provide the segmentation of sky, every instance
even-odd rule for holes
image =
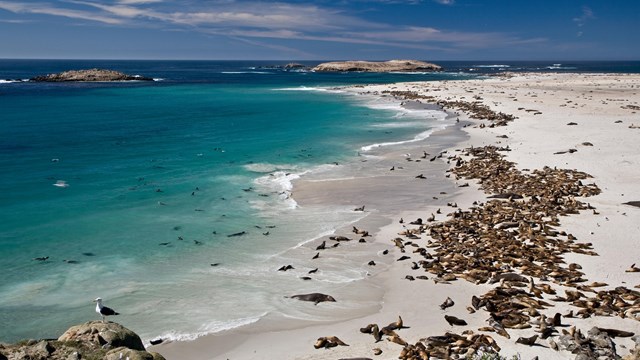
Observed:
[[[640,0],[308,0],[255,1],[233,0],[0,0],[0,58],[89,59],[293,60],[404,59],[443,60],[640,60]]]

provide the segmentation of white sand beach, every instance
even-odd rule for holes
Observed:
[[[438,276],[421,268],[412,269],[412,263],[425,259],[413,250],[424,248],[432,254],[427,230],[415,239],[406,238],[406,230],[419,228],[408,224],[418,218],[425,220],[433,215],[435,224],[447,220],[458,209],[465,211],[488,200],[476,179],[457,179],[447,171],[455,166],[456,159],[470,160],[458,150],[493,145],[510,151],[499,152],[520,171],[527,173],[546,167],[582,171],[592,176],[583,184],[595,184],[602,191],[598,195],[576,199],[590,204],[590,208],[568,216],[560,216],[555,231],[574,235],[577,243],[591,243],[594,256],[570,252],[563,255],[565,266],[576,263],[584,281],[575,286],[601,282],[607,285],[577,288],[535,278],[536,284],[547,284],[556,291],[556,295],[544,293],[537,298],[552,305],[537,311],[552,319],[555,313],[578,313],[580,308],[556,298],[567,296],[565,290],[581,292],[591,308],[601,306],[600,300],[593,300],[597,291],[625,288],[640,292],[640,272],[630,271],[632,264],[640,264],[640,208],[623,203],[640,200],[640,74],[515,73],[478,80],[429,82],[353,87],[346,91],[383,96],[385,91],[410,92],[423,102],[449,101],[478,102],[498,113],[511,114],[517,118],[504,126],[491,127],[491,122],[475,119],[455,108],[446,108],[460,119],[459,123],[434,135],[424,142],[395,147],[378,156],[364,157],[357,163],[362,176],[329,180],[303,177],[294,184],[293,196],[301,207],[325,203],[356,207],[363,206],[369,215],[353,226],[370,232],[364,243],[358,243],[359,236],[348,229],[337,229],[336,234],[355,238],[321,254],[325,258],[359,256],[371,275],[366,281],[369,290],[352,292],[347,285],[340,294],[331,294],[337,301],[303,305],[324,312],[339,308],[345,298],[378,300],[377,309],[345,321],[315,323],[294,321],[265,325],[259,323],[220,334],[205,336],[194,341],[167,343],[150,347],[170,359],[346,359],[352,358],[397,359],[404,347],[386,336],[379,342],[358,329],[376,323],[381,328],[402,317],[405,328],[395,329],[396,334],[409,344],[448,332],[488,335],[500,346],[502,356],[518,355],[523,359],[572,359],[576,356],[567,350],[553,350],[551,340],[557,342],[563,331],[573,332],[573,326],[585,334],[594,326],[640,333],[640,306],[638,300],[628,300],[628,307],[611,316],[563,317],[556,334],[546,339],[538,338],[533,346],[516,343],[517,338],[540,335],[538,326],[521,329],[508,328],[510,340],[494,332],[478,330],[488,326],[489,313],[485,308],[469,313],[473,295],[480,297],[498,286],[510,286],[507,282],[474,284],[459,276],[454,280],[437,282]],[[336,336],[349,346],[314,349],[317,338]],[[626,355],[636,346],[629,336],[613,338],[618,354]],[[466,320],[465,326],[449,326],[445,314]],[[443,310],[440,306],[449,296],[455,304]],[[407,251],[403,252],[392,241],[399,237]],[[321,240],[307,246],[315,249]],[[397,261],[403,256],[410,256],[407,260]],[[374,348],[382,351],[375,356]],[[398,102],[410,101],[399,97]],[[375,266],[366,264],[373,259]]]

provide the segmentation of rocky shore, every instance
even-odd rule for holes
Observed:
[[[154,352],[147,352],[139,336],[132,331],[119,324],[112,322],[92,321],[79,325],[73,326],[57,339],[33,340],[28,340],[14,344],[0,344],[0,360],[42,360],[46,359],[59,360],[99,359],[112,360],[126,359],[133,360],[165,360],[163,356]]]
[[[117,71],[102,69],[94,69],[65,71],[60,73],[49,74],[35,77],[30,79],[30,81],[37,82],[98,82],[121,81],[153,81],[153,78],[144,77],[139,75],[129,75]]]
[[[320,64],[313,68],[313,71],[320,72],[394,72],[417,71],[440,71],[444,70],[441,66],[431,63],[414,60],[392,60],[384,62],[354,61],[330,62]]]

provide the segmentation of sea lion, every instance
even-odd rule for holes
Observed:
[[[336,302],[336,301],[332,296],[320,293],[311,293],[309,294],[304,294],[294,295],[289,298],[292,298],[297,299],[303,301],[307,301],[314,302],[316,306],[319,302]]]
[[[285,265],[287,266],[283,266],[278,269],[278,271],[285,271],[290,270],[295,268],[291,265]]]
[[[609,336],[613,338],[618,337],[632,337],[635,333],[621,330],[604,328],[598,328],[600,327],[596,328],[601,332],[605,332]]]
[[[516,343],[518,343],[530,346],[534,345],[534,344],[538,337],[538,335],[534,335],[528,338],[523,337],[519,337],[516,341]]]
[[[448,315],[444,315],[445,319],[449,324],[450,325],[464,326],[468,324],[467,323],[465,320],[452,316]]]
[[[444,310],[447,308],[452,307],[454,305],[454,301],[449,297],[447,297],[447,298],[440,306],[441,309]]]

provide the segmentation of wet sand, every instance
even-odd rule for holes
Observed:
[[[502,356],[519,354],[524,358],[564,359],[576,357],[570,351],[552,351],[548,339],[538,339],[535,346],[516,344],[515,339],[536,334],[535,327],[521,330],[509,329],[510,339],[477,329],[487,326],[488,312],[482,309],[470,314],[467,310],[473,296],[481,296],[500,284],[474,284],[460,278],[448,283],[435,283],[434,274],[411,268],[411,263],[422,258],[411,249],[427,246],[428,234],[419,234],[420,239],[411,240],[400,234],[413,226],[406,224],[418,218],[427,219],[433,214],[436,224],[458,209],[464,211],[488,199],[476,180],[457,179],[445,171],[455,166],[449,158],[460,154],[459,149],[492,145],[509,148],[502,154],[520,170],[548,167],[583,171],[594,177],[584,183],[596,183],[602,193],[583,199],[595,209],[561,217],[555,230],[573,234],[579,242],[590,243],[597,256],[569,253],[564,255],[564,262],[580,264],[584,279],[607,283],[600,290],[623,286],[631,290],[640,283],[640,272],[625,272],[633,263],[640,262],[640,247],[634,236],[640,228],[640,209],[622,203],[639,200],[637,181],[640,177],[640,128],[640,75],[572,74],[516,74],[482,80],[411,83],[350,88],[352,92],[382,95],[384,91],[409,91],[421,97],[423,102],[449,101],[480,102],[492,110],[516,116],[507,126],[490,127],[490,122],[471,119],[454,107],[447,109],[453,113],[458,111],[461,122],[430,137],[427,141],[364,153],[343,172],[351,176],[303,177],[294,184],[293,195],[300,206],[331,204],[355,208],[365,206],[366,218],[352,225],[371,232],[362,244],[349,228],[335,230],[336,234],[352,237],[352,241],[341,243],[338,248],[322,251],[320,261],[358,256],[371,272],[365,287],[358,286],[357,294],[346,286],[337,294],[330,294],[339,301],[308,306],[322,312],[337,309],[348,296],[363,302],[369,299],[377,304],[345,321],[325,322],[280,321],[276,324],[266,321],[218,335],[206,336],[195,341],[164,344],[152,348],[170,359],[330,359],[357,357],[380,359],[397,359],[403,347],[387,340],[376,343],[371,335],[358,331],[371,322],[384,326],[402,317],[407,328],[395,331],[410,345],[425,337],[467,330],[491,336],[502,349]],[[632,318],[638,314],[631,312],[625,319],[618,316],[591,316],[587,318],[563,318],[564,323],[586,332],[595,325],[640,333],[640,321]],[[550,294],[543,299],[555,306],[539,312],[549,315],[580,310],[566,302],[553,301]],[[336,336],[349,345],[316,350],[313,345],[323,336]],[[634,346],[630,338],[615,338],[618,353],[624,355]],[[463,318],[469,325],[452,327],[445,321],[444,314]],[[560,296],[569,288],[555,283],[535,280],[553,286]],[[439,306],[449,296],[456,304],[443,311]],[[407,250],[403,253],[391,240],[399,237]],[[322,239],[307,244],[303,251],[312,252]],[[373,348],[380,348],[382,355],[374,355]],[[416,279],[420,275],[427,276],[428,280]],[[398,261],[404,255],[411,259]],[[376,266],[366,265],[372,259]],[[427,179],[417,178],[422,173]]]

